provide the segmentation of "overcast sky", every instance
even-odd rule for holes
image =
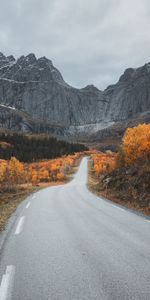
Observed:
[[[61,72],[65,80],[72,85],[76,87],[83,87],[89,84],[95,84],[98,88],[103,89],[108,85],[116,82],[125,68],[139,66],[144,64],[150,60],[150,0],[48,0],[0,0],[0,51],[7,55],[12,54],[17,57],[21,55],[25,55],[32,52],[39,56],[47,56]]]

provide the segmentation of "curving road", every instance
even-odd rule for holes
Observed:
[[[16,220],[8,234],[2,249],[0,268],[0,300],[99,300],[126,300],[130,299],[141,300],[150,300],[150,224],[149,220],[121,207],[97,197],[88,191],[86,186],[87,176],[87,158],[84,158],[77,173],[74,178],[70,183],[63,186],[48,188],[35,194],[27,199],[18,210]]]

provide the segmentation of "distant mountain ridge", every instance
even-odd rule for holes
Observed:
[[[130,118],[134,118],[142,113],[150,110],[150,63],[146,64],[142,67],[135,69],[131,68],[127,69],[116,84],[110,86],[103,91],[101,91],[92,85],[79,89],[72,87],[66,83],[58,69],[54,67],[52,61],[44,57],[38,58],[32,53],[26,56],[22,56],[16,60],[12,55],[6,57],[3,53],[0,53],[0,127],[16,130],[31,132],[52,132],[57,135],[69,135],[91,134],[97,131],[110,126],[116,122],[125,121]]]

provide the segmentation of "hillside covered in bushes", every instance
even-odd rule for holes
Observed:
[[[150,215],[150,124],[142,124],[132,128],[128,128],[123,136],[122,143],[118,150],[118,153],[112,153],[110,150],[105,153],[97,153],[92,155],[92,159],[91,178],[92,178],[90,186],[98,193],[103,196],[116,202],[128,206],[126,207],[134,208],[149,215]]]

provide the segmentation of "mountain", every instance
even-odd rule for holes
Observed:
[[[139,68],[128,68],[120,78],[117,84],[109,86],[104,92],[104,97],[108,100],[108,104],[107,109],[105,113],[105,117],[109,119],[113,119],[115,121],[119,121],[126,120],[129,118],[137,116],[139,114],[150,110],[150,62]]]
[[[73,88],[66,83],[58,70],[53,65],[51,61],[44,57],[37,59],[34,54],[30,54],[25,57],[23,56],[16,61],[13,56],[6,57],[2,54],[0,54],[0,95],[1,103],[25,112],[31,115],[33,119],[38,119],[49,122],[53,124],[59,124],[64,126],[77,125],[83,125],[87,123],[99,122],[99,115],[96,111],[101,111],[103,104],[103,97],[101,92],[93,86],[90,86],[80,90]]]
[[[0,126],[8,129],[29,132],[47,132],[59,136],[75,136],[81,137],[85,135],[90,135],[110,126],[117,122],[124,122],[130,118],[134,118],[140,114],[150,110],[150,64],[146,64],[142,67],[135,69],[131,68],[126,70],[117,83],[108,87],[105,91],[101,91],[92,85],[79,89],[72,87],[65,82],[61,74],[53,65],[52,61],[45,57],[37,58],[32,54],[15,59],[12,55],[7,57],[0,52]]]

